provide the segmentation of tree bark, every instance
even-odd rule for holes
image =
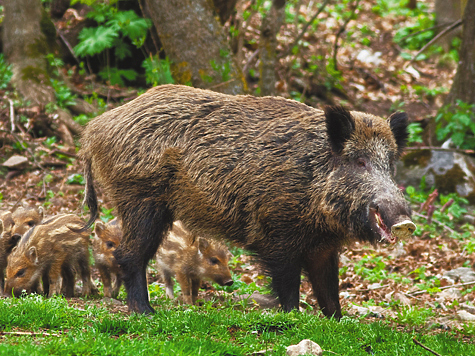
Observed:
[[[231,94],[242,94],[246,88],[244,77],[236,65],[224,31],[213,11],[213,4],[207,0],[145,0],[150,13],[151,18],[156,28],[165,52],[172,62],[172,72],[174,79],[183,84],[190,83],[194,86]]]
[[[450,91],[445,102],[447,104],[454,104],[456,99],[459,99],[470,104],[475,104],[475,0],[468,0],[464,13],[463,20],[463,24],[462,41],[460,53],[459,52],[460,59],[455,77]]]
[[[12,83],[23,98],[33,104],[42,106],[55,100],[54,92],[50,85],[49,75],[47,71],[45,55],[48,53],[48,45],[45,37],[42,32],[41,26],[42,14],[42,6],[40,0],[6,0],[3,2],[4,8],[3,37],[3,51],[8,62],[12,64],[13,70]]]
[[[435,0],[435,9],[436,23],[442,25],[449,25],[462,18],[463,10],[467,0]],[[461,33],[460,27],[459,29],[452,31],[437,41],[439,42],[446,52],[450,49],[451,43],[454,37],[459,36]]]
[[[259,42],[260,72],[259,86],[261,91],[261,96],[268,96],[275,95],[276,74],[275,69],[277,61],[276,51],[277,43],[277,35],[283,22],[285,7],[285,0],[273,0],[271,8],[262,21],[260,38]]]

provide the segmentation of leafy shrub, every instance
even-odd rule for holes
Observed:
[[[441,109],[435,119],[436,121],[436,129],[437,139],[442,141],[450,137],[455,146],[462,149],[475,149],[475,122],[474,118],[475,106],[464,102],[460,100],[456,100],[456,104],[453,106],[446,106]]]
[[[408,143],[421,143],[423,142],[422,138],[423,128],[422,128],[420,123],[410,123],[408,126],[408,130],[409,134]]]
[[[9,84],[13,74],[12,71],[12,66],[5,61],[4,56],[3,54],[0,54],[0,89],[6,89],[8,85]]]
[[[142,64],[142,67],[145,69],[146,83],[155,86],[161,84],[175,84],[171,73],[170,66],[171,63],[167,56],[165,59],[161,59],[157,56],[151,56],[146,58]]]

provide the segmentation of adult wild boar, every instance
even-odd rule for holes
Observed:
[[[410,218],[411,210],[393,179],[395,162],[403,150],[407,137],[407,114],[393,113],[387,120],[362,112],[348,111],[339,107],[329,107],[322,111],[291,100],[275,97],[231,96],[184,86],[164,85],[152,89],[129,103],[105,113],[91,121],[83,133],[80,154],[84,163],[87,182],[85,201],[90,209],[89,227],[98,215],[97,200],[93,185],[94,176],[115,204],[122,223],[124,238],[114,254],[122,270],[130,310],[138,312],[153,312],[148,300],[146,267],[175,219],[180,220],[195,234],[224,237],[256,253],[272,278],[272,285],[284,310],[288,311],[299,306],[299,287],[302,268],[307,274],[324,315],[340,317],[338,269],[339,250],[344,243],[351,240],[394,243],[398,236],[411,234],[416,229]]]

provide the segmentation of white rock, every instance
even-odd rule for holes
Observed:
[[[364,307],[356,305],[353,304],[351,307],[355,313],[360,314],[358,315],[364,316],[368,315],[370,312],[369,308]]]
[[[458,318],[462,321],[468,321],[472,322],[475,321],[475,315],[468,312],[464,310],[458,310],[457,313]]]
[[[28,159],[25,157],[16,155],[12,155],[8,160],[3,163],[3,166],[12,169],[21,169],[25,168],[28,164]]]
[[[289,356],[310,355],[316,355],[320,356],[323,355],[323,351],[320,346],[316,343],[308,339],[303,339],[299,344],[295,345],[288,346],[286,350],[286,354]]]
[[[441,297],[447,300],[451,300],[460,299],[462,295],[461,294],[460,290],[456,288],[448,288],[438,293],[439,297]]]
[[[465,267],[461,267],[454,269],[447,272],[443,275],[443,277],[447,277],[452,279],[455,280],[460,280],[460,282],[464,283],[471,282],[475,281],[475,273],[471,268]]]
[[[382,61],[380,57],[381,57],[382,53],[381,52],[377,52],[373,53],[372,51],[366,49],[362,49],[358,54],[356,58],[359,61],[363,63],[370,64],[374,64],[372,65],[378,66],[380,65]]]

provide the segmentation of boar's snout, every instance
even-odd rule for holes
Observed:
[[[224,282],[225,287],[226,286],[230,286],[233,285],[233,280],[231,279],[229,280]]]
[[[369,207],[369,218],[371,226],[371,230],[376,234],[377,241],[382,242],[386,242],[392,244],[396,243],[398,239],[404,239],[409,237],[412,235],[416,228],[410,217],[411,211],[403,197],[400,198],[396,195],[390,198],[386,197],[373,201]]]

